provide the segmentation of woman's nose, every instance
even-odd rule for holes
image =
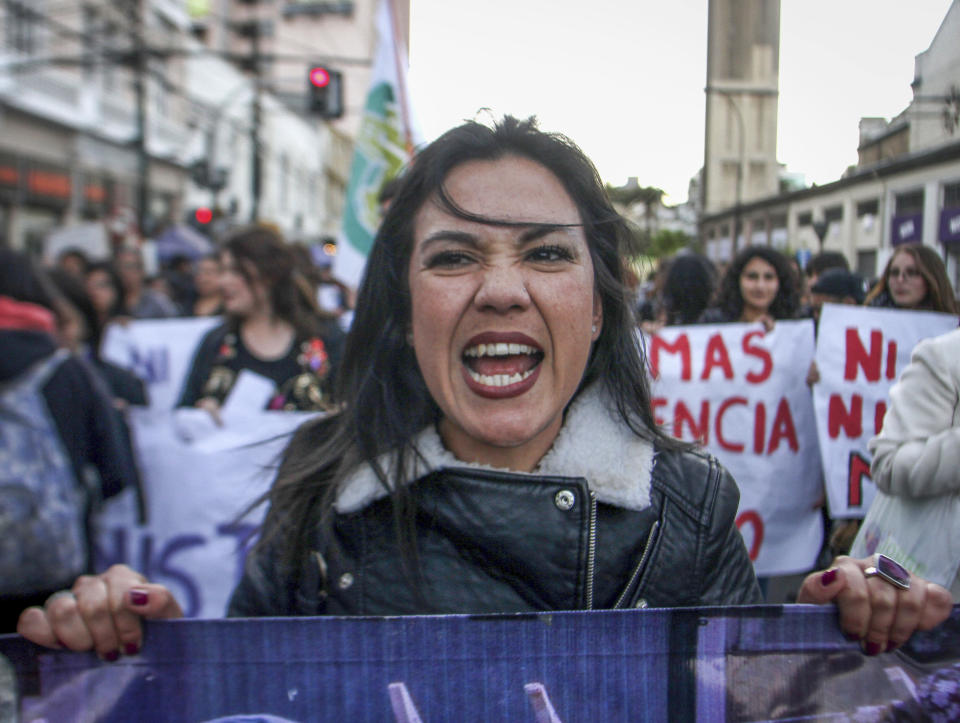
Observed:
[[[526,286],[524,275],[521,270],[512,265],[488,266],[482,273],[482,279],[475,297],[475,302],[479,307],[492,309],[498,311],[505,311],[515,308],[523,308],[531,302]]]

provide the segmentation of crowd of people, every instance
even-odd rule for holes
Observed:
[[[179,403],[218,411],[241,370],[251,370],[275,383],[267,408],[325,411],[294,433],[269,493],[265,521],[227,614],[241,616],[423,614],[750,604],[764,601],[736,521],[738,498],[736,483],[715,459],[658,428],[624,263],[636,250],[633,234],[611,205],[591,163],[568,138],[539,131],[535,123],[507,117],[493,128],[470,121],[423,148],[394,191],[374,243],[345,338],[336,312],[319,309],[320,278],[275,231],[261,227],[242,228],[221,241],[217,257],[198,261],[193,285],[149,283],[135,254],[122,249],[111,262],[80,268],[93,311],[85,343],[94,344],[105,324],[178,313],[222,313],[222,320],[201,341]],[[669,323],[775,322],[809,315],[833,295],[859,302],[864,288],[815,263],[810,287],[787,257],[766,246],[742,250],[722,273],[704,258],[682,253],[658,270],[657,293],[646,299],[647,330]],[[106,661],[138,651],[143,643],[141,620],[183,614],[171,590],[125,566],[35,590],[17,630],[33,641],[54,648],[97,651]],[[930,629],[948,616],[950,593],[888,561],[842,557],[803,579],[797,602],[837,605],[840,628],[872,654],[900,646],[918,629]],[[937,254],[901,246],[866,299],[870,303],[958,312]],[[43,327],[47,353],[64,341],[66,294],[55,292],[48,301],[0,286],[0,298],[44,308],[61,323]],[[109,397],[84,364],[91,392]],[[123,405],[105,404],[114,423]]]

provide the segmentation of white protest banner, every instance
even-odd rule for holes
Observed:
[[[830,513],[833,518],[863,518],[877,490],[870,478],[870,457],[867,447],[869,440],[880,430],[886,410],[889,390],[902,369],[908,364],[913,347],[922,339],[939,335],[957,327],[958,317],[949,314],[826,304],[821,311],[816,351],[820,380],[814,388],[814,403]]]
[[[384,182],[396,176],[412,155],[416,146],[422,139],[413,115],[407,87],[407,53],[396,25],[396,17],[391,0],[380,0],[376,23],[378,43],[368,91],[353,156],[335,265],[336,275],[351,287],[358,286],[380,219],[379,192]]]
[[[698,441],[730,471],[740,487],[741,497],[737,522],[759,575],[793,574],[811,569],[822,542],[822,518],[816,506],[821,493],[821,477],[811,394],[804,382],[813,356],[814,342],[812,321],[779,321],[768,334],[757,324],[702,325],[666,327],[646,341],[653,382],[655,419],[682,440]]]
[[[167,410],[131,409],[130,424],[142,473],[147,523],[138,524],[132,489],[107,503],[98,523],[97,566],[101,570],[115,563],[126,563],[152,580],[170,587],[188,617],[223,618],[230,593],[239,579],[252,534],[262,517],[263,506],[240,519],[241,513],[268,489],[275,473],[277,459],[293,430],[313,414],[306,413],[251,411],[235,424],[219,428],[209,422],[208,412],[198,409]]]
[[[174,407],[179,397],[196,348],[203,335],[214,326],[223,320],[218,317],[199,317],[132,321],[122,325],[115,323],[108,326],[101,348],[103,358],[130,370],[146,383],[151,409],[170,409]]]

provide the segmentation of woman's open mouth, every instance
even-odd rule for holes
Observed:
[[[511,397],[523,393],[535,383],[544,355],[543,351],[536,345],[528,342],[506,341],[496,341],[478,342],[471,340],[470,344],[465,348],[462,355],[464,378],[471,389],[482,396],[493,398]]]

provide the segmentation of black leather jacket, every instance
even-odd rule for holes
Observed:
[[[269,548],[249,557],[245,574],[230,600],[229,616],[350,615],[390,615],[436,613],[498,613],[531,611],[752,604],[763,602],[753,569],[735,521],[739,496],[735,482],[714,458],[699,453],[659,451],[653,464],[649,507],[638,511],[597,502],[583,477],[539,476],[470,468],[441,468],[412,483],[410,490],[416,511],[415,532],[420,574],[419,585],[412,584],[399,551],[390,499],[379,499],[357,511],[335,516],[332,537],[307,553],[297,584],[279,572]]]

